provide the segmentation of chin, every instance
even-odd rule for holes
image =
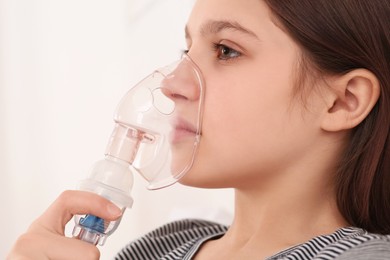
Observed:
[[[223,178],[219,178],[217,177],[213,178],[209,177],[214,175],[212,174],[196,174],[198,173],[191,170],[190,171],[183,176],[183,177],[178,180],[178,184],[179,183],[186,186],[198,188],[209,188],[207,189],[216,188],[214,189],[221,188],[230,188],[230,186],[227,186],[226,183]]]

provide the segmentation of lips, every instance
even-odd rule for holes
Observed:
[[[182,119],[178,119],[174,121],[172,125],[173,129],[171,133],[170,138],[171,143],[178,143],[186,140],[190,138],[194,138],[197,134],[197,128],[193,125],[186,121]]]

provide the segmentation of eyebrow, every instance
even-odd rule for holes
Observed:
[[[200,32],[202,36],[206,36],[210,34],[215,34],[225,30],[231,30],[238,31],[242,33],[247,34],[254,38],[258,39],[257,35],[255,33],[241,25],[237,22],[236,21],[222,20],[210,20],[201,26]],[[188,27],[186,25],[185,30],[185,35],[186,39],[192,38],[190,36],[190,35]]]

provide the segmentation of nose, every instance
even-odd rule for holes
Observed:
[[[184,56],[183,58],[164,79],[161,85],[161,89],[164,95],[171,99],[175,102],[184,101],[198,101],[200,97],[203,86],[203,82],[200,70],[197,66],[188,56]]]

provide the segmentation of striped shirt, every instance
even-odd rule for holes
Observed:
[[[165,225],[132,242],[123,248],[115,257],[116,260],[123,260],[127,259],[138,260],[160,259],[162,260],[185,259],[192,259],[203,243],[211,239],[215,239],[224,235],[227,230],[226,226],[211,222],[202,220],[180,220]],[[276,260],[330,259],[336,259],[343,260],[348,259],[361,260],[366,259],[375,260],[390,259],[390,236],[381,235],[369,233],[362,229],[353,227],[347,227],[339,229],[330,235],[324,235],[316,237],[306,242],[284,250],[274,255],[267,258],[267,260]]]

